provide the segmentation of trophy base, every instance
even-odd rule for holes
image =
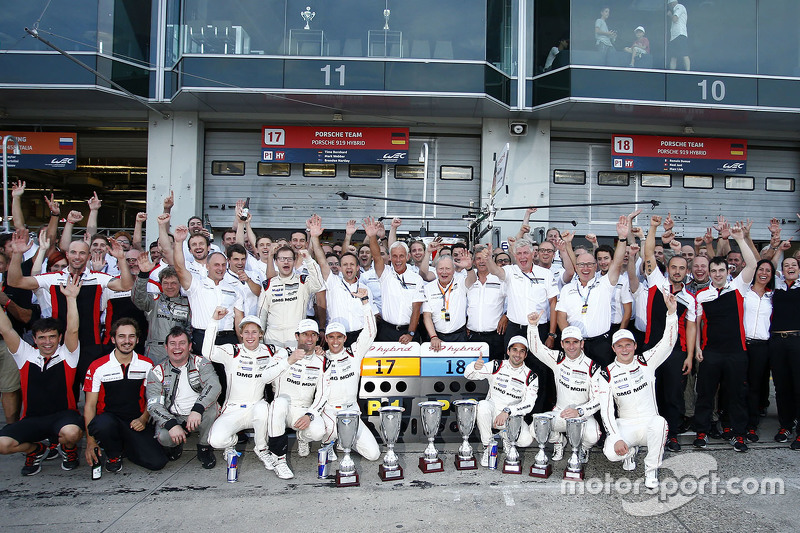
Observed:
[[[431,473],[440,472],[444,471],[443,464],[442,460],[438,458],[432,461],[427,460],[423,456],[419,460],[419,466],[420,470],[424,473]]]
[[[386,469],[382,463],[379,467],[379,476],[382,481],[400,480],[404,479],[403,470],[399,465],[394,469]]]
[[[565,480],[582,481],[584,478],[584,471],[582,467],[579,471],[574,471],[567,468],[564,472],[563,479]]]
[[[455,467],[458,471],[467,470],[474,470],[478,468],[476,459],[474,456],[467,459],[459,457],[461,456],[456,455],[454,459]]]
[[[336,476],[336,486],[339,487],[360,486],[358,472],[343,474],[337,469]]]
[[[550,477],[552,473],[552,466],[553,465],[549,464],[545,467],[539,467],[535,465],[531,466],[529,475],[532,477],[541,478],[545,479]]]
[[[506,461],[503,466],[502,472],[506,474],[522,474],[521,462],[518,461],[510,463]]]

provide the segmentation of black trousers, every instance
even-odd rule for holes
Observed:
[[[800,337],[796,336],[782,337],[778,334],[772,334],[769,344],[770,358],[770,363],[776,394],[776,402],[780,427],[791,430],[794,425],[794,421],[800,417]]]
[[[225,402],[227,387],[227,380],[224,365],[219,363],[212,363],[221,385],[221,391],[218,399],[218,403],[221,407]],[[202,355],[202,346],[204,341],[206,329],[192,329],[192,352],[198,355]],[[233,330],[218,332],[217,337],[215,340],[215,345],[234,344],[239,344],[238,338]]]
[[[613,362],[615,358],[615,355],[611,347],[611,334],[606,332],[605,334],[590,338],[584,340],[584,351],[587,356],[595,362],[603,366],[607,366]]]
[[[75,378],[73,382],[73,393],[77,403],[82,389],[85,376],[90,365],[96,360],[106,354],[110,353],[114,349],[101,344],[81,344],[78,363],[76,370]]]
[[[747,429],[757,429],[760,418],[759,413],[763,401],[765,384],[767,393],[769,388],[769,340],[747,340],[748,368],[748,394],[747,398],[748,414]]]
[[[399,326],[383,321],[378,324],[377,331],[376,341],[387,342],[395,342],[399,341],[400,337],[408,333],[409,331],[408,325]],[[420,340],[417,334],[413,340]],[[425,329],[424,327],[417,329]]]
[[[358,330],[349,332],[346,333],[346,339],[344,345],[347,348],[351,347],[356,341],[361,332],[362,332],[363,328]]]
[[[719,386],[721,403],[734,436],[745,436],[747,423],[747,380],[748,360],[746,351],[728,352],[720,352],[707,348],[703,353],[703,360],[699,366],[696,385],[697,393],[697,399],[695,409],[695,428],[698,433],[708,433],[711,427],[712,413],[715,395]]]
[[[468,342],[486,342],[489,346],[489,360],[501,360],[505,359],[506,351],[504,344],[504,336],[495,331],[485,332],[477,332],[469,331],[467,336]]]
[[[555,381],[553,371],[541,362],[529,351],[525,360],[525,365],[530,369],[537,374],[539,387],[535,404],[532,413],[539,413],[551,410],[555,403]],[[518,324],[509,320],[504,337],[504,343],[506,347],[511,338],[518,335],[527,339],[527,334],[528,326]],[[541,343],[546,340],[550,328],[542,328],[540,325],[537,329]],[[544,338],[541,337],[544,330]]]
[[[437,331],[436,334],[442,342],[467,342],[467,337],[466,328],[462,326],[462,328],[453,332],[449,333],[441,333]]]
[[[677,346],[668,357],[656,370],[656,381],[657,401],[659,412],[665,419],[668,425],[668,437],[677,437],[677,431],[681,424],[685,413],[684,400],[685,378],[682,374],[682,366],[687,354]]]
[[[143,431],[137,432],[130,428],[130,420],[125,420],[111,413],[106,412],[98,415],[90,422],[88,428],[89,434],[95,438],[108,457],[120,457],[124,451],[126,455],[133,463],[150,470],[160,470],[167,464],[168,460],[165,452],[161,446],[155,439],[153,426],[148,424]]]

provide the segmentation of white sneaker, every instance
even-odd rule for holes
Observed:
[[[629,451],[624,460],[622,466],[623,470],[630,471],[635,470],[636,466],[636,455],[638,451],[638,447],[630,447]]]
[[[298,438],[297,442],[298,444],[298,455],[301,457],[305,457],[309,456],[310,452],[310,446],[309,442]]]
[[[658,472],[656,468],[656,470],[648,471],[645,474],[645,486],[649,489],[657,489],[659,486]]]
[[[294,477],[293,473],[289,467],[286,461],[286,455],[278,457],[276,456],[274,466],[274,471],[280,479],[290,479]]]
[[[559,461],[563,459],[564,449],[564,437],[559,434],[558,440],[554,443],[553,448],[552,461]]]
[[[482,463],[480,463],[482,467],[488,467],[489,465],[489,460],[491,453],[491,446],[486,446],[482,455],[481,462]]]
[[[257,456],[264,464],[267,470],[274,470],[277,457],[266,449],[259,450],[255,449],[254,451]]]
[[[327,457],[327,461],[330,462],[334,462],[338,460],[338,458],[335,452],[335,446],[331,446],[328,448]]]
[[[590,449],[586,448],[583,446],[581,446],[578,453],[579,459],[582,464],[586,464],[587,463],[589,459]]]

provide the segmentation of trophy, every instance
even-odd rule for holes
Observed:
[[[473,450],[469,442],[469,438],[473,431],[475,425],[477,412],[477,401],[471,399],[454,401],[453,403],[457,408],[457,416],[458,428],[463,438],[463,441],[455,457],[455,466],[457,470],[468,470],[477,469],[477,462],[473,454]]]
[[[440,472],[444,470],[442,460],[438,457],[438,453],[434,445],[434,438],[438,432],[441,419],[442,409],[442,404],[437,401],[426,401],[418,404],[420,409],[420,414],[422,422],[423,430],[428,439],[428,445],[425,450],[423,456],[419,460],[419,468],[425,473]]]
[[[352,410],[341,410],[337,415],[337,430],[341,447],[344,449],[344,456],[340,463],[340,467],[336,473],[336,487],[359,486],[359,477],[355,467],[355,464],[350,456],[350,452],[355,442],[358,430],[360,419],[360,412]]]
[[[401,415],[404,410],[402,407],[389,406],[385,406],[379,409],[380,417],[380,432],[387,447],[387,451],[384,457],[383,463],[379,467],[379,477],[383,481],[404,479],[403,468],[399,465],[397,456],[394,450],[394,446],[399,437],[402,419]]]
[[[576,480],[583,480],[584,476],[584,467],[578,455],[578,449],[581,444],[585,427],[585,420],[582,418],[571,418],[566,420],[567,428],[567,438],[572,447],[572,454],[568,462],[567,467],[564,472],[563,479]]]
[[[545,450],[545,445],[548,439],[550,433],[553,415],[549,413],[541,413],[533,415],[533,424],[534,434],[539,446],[539,450],[535,458],[535,464],[531,466],[529,475],[533,477],[548,478],[552,472],[552,465],[549,464],[549,460]]]
[[[509,416],[506,422],[506,429],[507,443],[509,447],[506,451],[506,456],[503,468],[503,473],[512,474],[521,474],[521,462],[519,453],[515,446],[521,432],[523,424],[523,415],[515,415]]]
[[[389,30],[389,23],[390,11],[388,8],[383,10],[383,15],[385,20],[385,24],[383,30]]]
[[[310,26],[309,24],[315,16],[315,12],[311,11],[311,7],[307,6],[305,10],[300,13],[301,17],[305,22],[304,30],[310,30]]]

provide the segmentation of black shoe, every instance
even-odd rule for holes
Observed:
[[[721,439],[722,435],[715,423],[712,426],[708,433],[708,437],[716,439]]]
[[[708,442],[708,437],[706,433],[697,433],[696,439],[694,440],[693,445],[698,448],[704,448],[707,446]]]
[[[48,453],[44,460],[48,461],[60,457],[60,454],[58,449],[59,445],[57,441],[56,443],[50,443],[48,447]]]
[[[685,433],[691,431],[692,427],[692,422],[691,418],[684,418],[681,423],[679,428],[678,431],[679,434]]]
[[[759,437],[755,429],[749,429],[747,433],[746,437],[749,442],[754,443],[759,441]]]
[[[721,438],[724,440],[730,440],[734,438],[733,434],[732,429],[728,427],[724,427],[722,431]]]
[[[25,463],[21,470],[21,474],[24,476],[33,476],[41,471],[41,464],[48,452],[48,447],[41,443],[37,442],[35,450],[25,455]]]
[[[167,456],[170,461],[175,461],[181,457],[183,452],[183,445],[182,443],[170,448],[166,448],[165,451]]]
[[[247,431],[244,430],[237,433],[237,437],[238,439],[235,448],[237,452],[243,453],[245,452],[247,443],[249,438],[247,435]]]
[[[107,457],[105,466],[107,471],[113,473],[119,473],[122,469],[123,462],[121,457]]]
[[[670,451],[674,452],[678,452],[681,451],[681,446],[676,437],[669,437],[666,444],[666,448]]]
[[[793,450],[800,450],[800,435],[798,435],[796,439],[792,443],[789,447]]]
[[[767,412],[766,408],[761,408],[759,411],[759,416],[762,417],[766,417],[767,413]]]
[[[744,440],[744,438],[740,436],[731,438],[731,443],[733,447],[736,452],[746,452],[748,449],[748,447]]]
[[[784,428],[780,428],[777,434],[774,436],[774,440],[779,443],[785,443],[789,441],[790,430]]]
[[[204,469],[213,469],[216,465],[216,458],[212,446],[204,446],[197,444],[197,457],[199,461]]]
[[[79,466],[79,458],[77,445],[70,449],[59,445],[58,447],[59,453],[63,458],[61,468],[66,471],[70,471],[73,470]]]

